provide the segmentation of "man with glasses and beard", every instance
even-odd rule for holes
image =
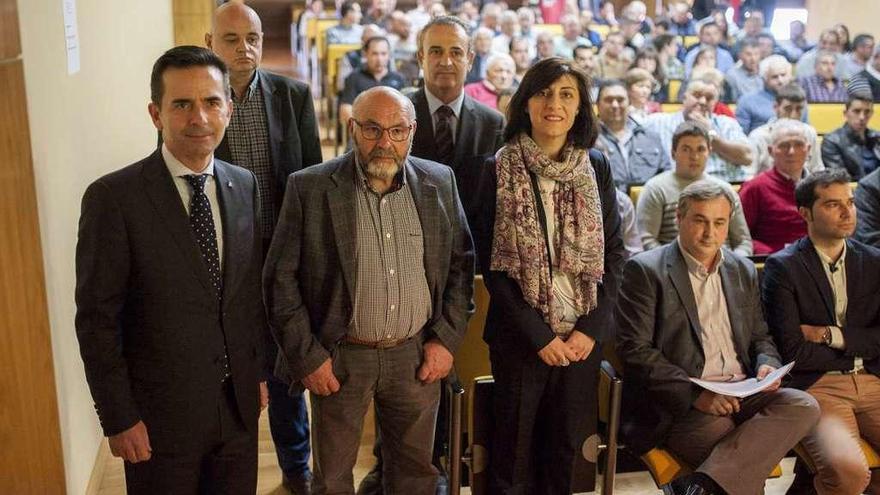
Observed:
[[[383,482],[386,493],[434,494],[439,472],[432,464],[434,428],[440,394],[440,381],[451,371],[454,353],[462,341],[471,308],[474,257],[473,246],[451,168],[409,155],[416,124],[416,112],[410,100],[390,87],[374,87],[357,97],[347,126],[355,146],[351,152],[290,176],[281,214],[264,273],[265,292],[271,323],[287,365],[283,372],[293,391],[305,387],[311,391],[314,459],[314,487],[317,493],[354,493],[353,474],[365,414],[372,398],[375,404],[383,458],[395,460],[384,465]]]

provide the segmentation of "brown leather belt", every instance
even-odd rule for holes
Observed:
[[[398,339],[394,340],[376,341],[366,341],[358,339],[348,335],[346,335],[343,340],[346,343],[377,349],[386,349],[396,347],[407,342],[409,338]]]

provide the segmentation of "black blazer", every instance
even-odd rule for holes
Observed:
[[[263,94],[270,141],[270,158],[276,174],[276,213],[280,210],[287,178],[291,174],[303,168],[323,162],[318,130],[318,125],[309,88],[306,84],[262,70],[258,70]],[[233,163],[227,137],[224,138],[214,153],[216,157],[227,162]]]
[[[518,344],[531,347],[536,352],[548,344],[556,336],[538,311],[526,303],[518,284],[504,272],[489,271],[496,211],[497,179],[494,156],[488,160],[485,167],[486,177],[482,182],[483,188],[480,194],[482,202],[479,213],[472,228],[480,266],[490,296],[490,300],[483,338],[491,347],[497,342],[502,345]],[[595,170],[602,208],[605,249],[605,273],[598,292],[598,306],[594,311],[578,319],[574,327],[599,342],[610,340],[614,336],[613,311],[616,299],[620,269],[625,258],[625,251],[620,230],[620,217],[617,206],[615,188],[610,168],[604,155],[595,150],[590,150],[590,159]]]
[[[865,176],[865,171],[862,165],[863,160],[862,153],[864,148],[868,147],[875,156],[880,160],[880,132],[867,128],[865,141],[861,141],[846,123],[843,126],[826,135],[822,141],[821,148],[822,161],[827,168],[843,168],[848,171],[853,180],[858,180]]]
[[[455,151],[453,163],[447,163],[454,171],[460,197],[469,223],[473,221],[479,202],[479,192],[482,188],[480,182],[483,177],[482,170],[485,160],[490,157],[502,146],[503,116],[495,111],[465,95],[456,132]],[[439,162],[434,136],[433,121],[423,87],[410,96],[416,110],[417,126],[413,140],[411,155],[417,157]]]
[[[76,329],[87,379],[105,435],[118,434],[142,419],[147,427],[153,449],[168,452],[194,448],[210,417],[216,416],[224,372],[222,362],[225,340],[239,412],[248,428],[256,428],[259,411],[259,382],[261,378],[264,338],[267,328],[260,283],[262,256],[257,186],[253,173],[215,159],[215,175],[223,228],[223,284],[222,305],[215,296],[185,209],[159,150],[145,159],[94,181],[83,196],[76,256]]]
[[[857,241],[876,247],[880,247],[880,168],[868,174],[858,181],[858,185],[854,192],[854,200],[857,211],[857,228],[854,236]]]
[[[624,402],[621,432],[634,452],[640,454],[661,443],[674,420],[687,414],[702,389],[690,382],[689,377],[701,377],[705,365],[698,312],[685,260],[677,242],[638,254],[625,263],[615,317],[618,327],[617,352],[624,364]],[[724,248],[724,260],[719,268],[723,290],[729,314],[734,347],[745,371],[753,376],[760,366],[766,364],[777,368],[781,366],[779,355],[768,332],[761,310],[757,273],[752,262]]]
[[[788,385],[799,389],[807,389],[827,371],[852,369],[855,356],[861,356],[867,370],[876,375],[880,372],[880,305],[877,300],[880,289],[880,250],[853,240],[847,240],[845,264],[847,287],[846,325],[842,330],[845,342],[845,350],[838,350],[825,345],[805,341],[799,326],[803,324],[822,326],[836,324],[833,293],[820,259],[809,237],[805,237],[767,258],[764,270],[762,296],[769,327],[786,361],[796,360],[796,364],[789,377]]]

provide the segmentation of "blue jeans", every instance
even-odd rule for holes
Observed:
[[[283,473],[289,478],[299,477],[309,472],[310,440],[309,422],[305,399],[302,393],[292,396],[288,395],[288,387],[274,376],[267,381],[270,399],[268,409],[271,435],[276,449],[279,465]]]

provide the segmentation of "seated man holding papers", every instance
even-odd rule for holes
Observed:
[[[742,399],[712,392],[692,382],[691,377],[712,381],[739,381],[751,376],[762,381],[781,366],[780,357],[767,330],[761,310],[756,271],[752,263],[723,247],[735,198],[727,189],[714,182],[701,180],[688,185],[681,193],[676,214],[680,236],[670,244],[636,255],[626,263],[616,313],[618,328],[618,352],[624,363],[625,384],[622,433],[636,455],[659,445],[671,451],[694,469],[694,473],[671,482],[673,494],[757,495],[762,493],[765,479],[782,457],[813,427],[818,417],[818,406],[812,396],[796,389],[780,388],[778,378],[764,391]]]

